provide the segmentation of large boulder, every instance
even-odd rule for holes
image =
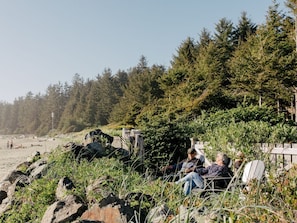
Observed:
[[[93,142],[86,145],[81,145],[71,142],[69,142],[63,147],[67,150],[65,151],[69,151],[73,153],[76,160],[79,161],[82,159],[86,159],[89,161],[90,161],[95,158],[100,158],[104,156],[106,156],[111,153],[110,152],[108,149],[108,148],[103,147],[99,142]]]
[[[94,222],[115,223],[125,223],[130,222],[134,215],[134,209],[130,207],[130,205],[124,200],[120,199],[112,194],[109,195],[109,196],[103,199],[97,204],[82,214],[81,219],[83,221]]]
[[[63,200],[58,201],[49,206],[44,215],[41,221],[41,223],[64,223],[73,221],[77,219],[87,208],[87,206],[82,203],[79,198],[73,195],[69,195]]]

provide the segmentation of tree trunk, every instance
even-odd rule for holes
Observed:
[[[262,96],[260,94],[259,99],[259,107],[261,107],[262,103]]]

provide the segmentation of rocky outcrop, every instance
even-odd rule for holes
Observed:
[[[65,146],[64,145],[65,151],[72,152],[74,156],[77,161],[82,161],[80,160],[85,159],[89,161],[93,160],[95,158],[101,158],[106,156],[118,158],[122,160],[126,160],[130,158],[130,155],[128,151],[124,149],[120,148],[116,148],[109,145],[105,147],[103,147],[101,143],[97,142],[93,142],[86,145],[77,144],[73,142],[69,142]]]

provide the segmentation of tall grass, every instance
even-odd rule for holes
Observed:
[[[74,159],[70,153],[62,152],[61,148],[51,154],[49,160],[49,170],[42,178],[35,181],[29,186],[17,189],[14,202],[13,208],[0,217],[0,221],[9,223],[26,222],[40,222],[45,211],[55,200],[55,192],[58,181],[65,176],[69,177],[75,184],[75,188],[68,193],[79,196],[88,206],[98,202],[109,193],[113,193],[120,198],[125,198],[129,194],[140,194],[145,195],[142,200],[131,198],[130,205],[137,209],[135,218],[138,218],[137,222],[141,222],[140,212],[146,213],[154,207],[165,203],[176,215],[181,205],[187,207],[189,211],[195,209],[201,210],[201,214],[206,215],[213,216],[214,221],[219,222],[289,222],[294,219],[294,212],[297,208],[297,196],[295,192],[296,184],[291,183],[296,182],[297,168],[292,169],[293,172],[287,173],[277,178],[271,177],[267,177],[265,184],[254,183],[250,185],[251,190],[245,194],[238,186],[222,193],[214,194],[205,198],[193,193],[190,197],[182,195],[182,188],[178,185],[167,182],[153,176],[148,176],[135,170],[131,164],[124,163],[114,158],[105,157],[100,159],[95,159],[90,162],[83,160],[79,163]],[[102,190],[86,195],[86,188],[96,180],[102,178]]]

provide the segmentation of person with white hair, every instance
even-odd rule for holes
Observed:
[[[203,189],[204,187],[204,181],[203,176],[223,176],[223,177],[232,175],[233,174],[228,167],[230,160],[227,155],[222,153],[218,153],[216,157],[216,162],[211,165],[205,168],[200,168],[190,173],[184,177],[175,182],[176,184],[180,184],[180,183],[184,184],[184,194],[186,195],[190,194],[190,193],[192,189],[197,187]]]

